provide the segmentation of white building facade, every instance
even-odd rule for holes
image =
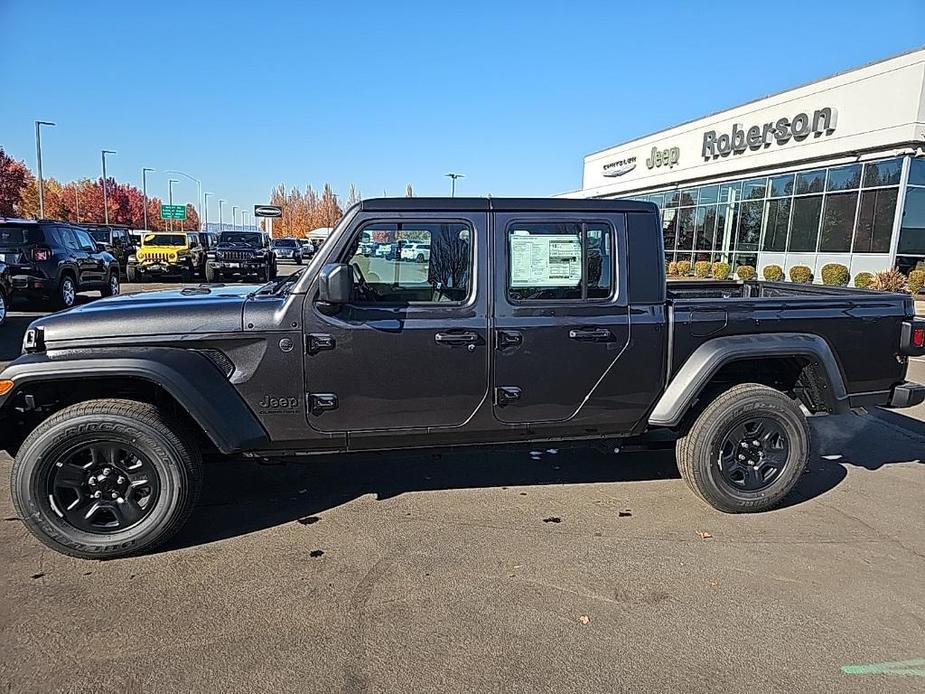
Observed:
[[[823,264],[835,262],[848,266],[852,275],[898,267],[905,272],[925,265],[925,48],[840,74],[585,156],[582,188],[563,197],[628,198],[652,201],[660,207],[667,260],[724,260],[736,265],[754,265],[760,271],[768,265],[811,267],[818,281]]]

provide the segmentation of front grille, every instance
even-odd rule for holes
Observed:
[[[170,253],[166,252],[145,252],[141,259],[143,262],[148,261],[158,261],[169,262],[170,258],[169,259]]]
[[[226,260],[235,261],[244,261],[253,259],[254,255],[252,252],[243,250],[232,250],[228,251],[221,251],[222,258]]]

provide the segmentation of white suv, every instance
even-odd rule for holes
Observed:
[[[402,247],[401,254],[401,260],[407,260],[422,263],[429,261],[430,257],[430,243],[411,243]]]

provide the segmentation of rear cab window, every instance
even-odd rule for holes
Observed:
[[[507,227],[507,237],[509,264],[507,276],[507,297],[513,303],[553,301],[583,301],[604,300],[612,298],[615,286],[614,229],[608,222],[576,221],[513,221]]]

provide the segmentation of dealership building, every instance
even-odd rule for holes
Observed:
[[[724,260],[736,265],[779,265],[786,271],[796,265],[810,266],[818,280],[823,264],[837,262],[848,266],[852,275],[898,267],[904,271],[925,266],[925,49],[920,49],[839,74],[639,138],[586,156],[581,190],[567,193],[563,197],[639,199],[656,203],[661,210],[666,260]]]

